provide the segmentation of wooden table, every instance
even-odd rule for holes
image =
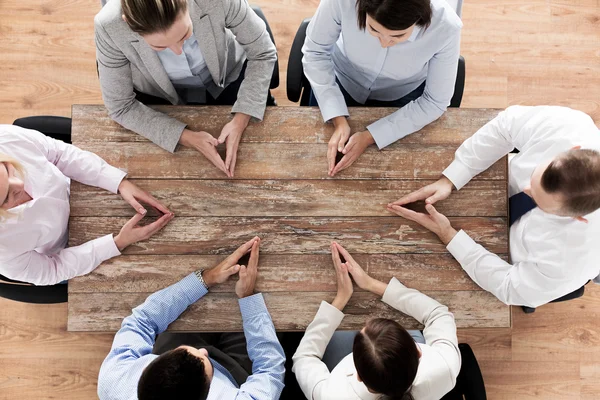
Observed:
[[[510,327],[510,309],[475,284],[448,252],[436,236],[416,224],[386,212],[384,205],[438,178],[460,144],[499,112],[491,109],[450,109],[437,121],[379,152],[373,146],[351,167],[334,178],[327,177],[326,147],[333,128],[323,124],[318,108],[269,107],[263,123],[251,123],[241,142],[234,179],[229,179],[195,151],[180,147],[173,155],[110,120],[103,106],[77,105],[73,107],[73,143],[83,149],[94,152],[112,164],[127,171],[130,179],[165,203],[177,216],[164,230],[150,239],[127,248],[122,256],[109,260],[90,274],[69,281],[69,331],[116,331],[124,318],[149,295],[176,282],[200,267],[212,267],[255,234],[262,238],[257,290],[263,293],[277,330],[304,330],[312,320],[321,300],[331,301],[335,297],[336,281],[329,251],[332,239],[342,243],[372,276],[387,282],[393,275],[409,287],[417,288],[451,308],[459,327]],[[437,207],[448,216],[456,228],[463,229],[486,248],[506,258],[508,253],[507,204],[507,162],[505,157]],[[108,233],[117,233],[134,211],[119,195],[73,182],[71,196],[70,245],[76,245]],[[215,287],[169,327],[175,331],[240,331],[242,326],[233,280]],[[340,329],[359,329],[370,316],[394,318],[409,329],[419,327],[418,323],[381,302],[377,297],[356,287]],[[162,111],[189,124],[192,129],[204,129],[217,137],[229,116],[230,107],[156,107]],[[351,125],[355,131],[395,110],[358,108],[352,111]]]

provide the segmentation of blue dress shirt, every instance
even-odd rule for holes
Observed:
[[[322,0],[308,27],[303,50],[303,66],[305,74],[310,83],[325,121],[335,117],[349,115],[343,96],[336,82],[336,77],[349,94],[359,103],[365,103],[367,99],[391,101],[404,97],[426,82],[423,95],[389,116],[375,122],[367,127],[379,148],[383,148],[407,135],[419,130],[441,116],[445,111],[453,95],[460,49],[461,20],[444,0],[431,0],[432,20],[429,28],[416,27],[408,40],[388,48],[382,48],[378,39],[365,30],[360,30],[358,26],[355,0]]]
[[[125,318],[120,329],[116,334],[111,350],[101,367],[98,382],[98,395],[101,400],[136,400],[138,381],[145,367],[158,356],[151,353],[157,335],[163,332],[190,305],[196,302],[208,292],[193,273],[179,282],[148,297],[144,303],[134,309],[132,315]],[[243,327],[247,342],[248,355],[252,362],[252,374],[239,388],[228,371],[212,359],[214,374],[207,399],[272,400],[278,399],[284,386],[285,362],[284,352],[278,341],[273,324],[261,293],[238,300],[243,321]]]

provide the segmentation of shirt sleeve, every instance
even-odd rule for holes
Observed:
[[[102,364],[98,380],[98,393],[100,398],[120,398],[113,394],[115,386],[129,373],[133,364],[143,357],[151,354],[157,335],[165,331],[169,325],[179,317],[187,308],[205,295],[207,291],[195,274],[190,274],[179,282],[149,296],[144,303],[133,309],[132,314],[123,320],[120,330],[116,334],[110,352]]]
[[[45,156],[48,161],[54,165],[66,176],[84,184],[98,187],[116,193],[121,182],[126,175],[126,173],[110,165],[98,156],[90,152],[82,150],[75,146],[50,138],[39,132],[34,130],[22,129],[20,133],[22,140],[27,140],[37,147],[40,152]]]
[[[555,241],[549,241],[546,250],[540,248],[539,251],[546,253],[548,262],[544,265],[537,262],[519,262],[510,264],[478,244],[463,231],[461,230],[447,246],[448,250],[460,264],[467,273],[479,286],[495,295],[499,300],[508,305],[518,305],[536,307],[547,303],[556,297],[552,292],[548,292],[544,287],[552,287],[564,280],[563,276],[553,276],[553,271],[561,271],[560,265],[554,266],[550,260],[559,260],[563,259],[557,254],[557,249],[553,249]]]
[[[367,128],[372,135],[379,149],[383,148],[400,139],[421,129],[425,126],[439,118],[446,110],[453,96],[457,72],[458,61],[460,54],[460,30],[458,30],[444,48],[434,55],[429,63],[424,93],[417,99],[407,104],[394,113],[371,124]]]
[[[323,355],[332,337],[344,318],[344,314],[339,310],[323,300],[314,319],[308,327],[293,357],[293,371],[299,385],[307,399],[316,400],[327,399],[325,391],[330,373],[327,367],[322,361]]]
[[[438,389],[442,389],[442,395],[454,387],[461,367],[461,357],[458,342],[454,317],[447,307],[426,295],[414,289],[409,289],[399,282],[396,278],[392,278],[383,296],[382,301],[402,312],[414,318],[425,326],[423,332],[426,342],[438,354],[445,364],[435,366],[444,370],[436,373]]]
[[[324,121],[328,121],[335,117],[349,115],[344,97],[336,81],[334,66],[331,54],[341,32],[341,14],[339,0],[322,0],[319,5],[307,28],[305,42],[302,49],[304,55],[302,60],[304,73],[308,80],[319,105]]]
[[[66,248],[55,254],[49,255],[41,254],[34,250],[29,251],[7,260],[1,260],[4,265],[3,273],[10,279],[31,283],[38,286],[53,285],[72,278],[90,273],[104,261],[121,254],[117,247],[111,234],[85,243],[78,246]]]
[[[255,295],[240,299],[239,304],[242,316],[244,332],[246,338],[248,354],[252,364],[252,373],[244,384],[240,385],[238,399],[267,400],[279,399],[284,386],[285,366],[285,355],[283,349],[278,340],[274,326],[265,304],[262,294]]]

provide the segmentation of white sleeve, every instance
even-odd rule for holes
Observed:
[[[322,361],[323,355],[334,333],[342,321],[344,316],[342,312],[328,303],[323,301],[314,319],[308,327],[293,357],[293,371],[299,385],[307,399],[314,400],[328,400],[327,393],[324,393],[330,373],[327,367]]]
[[[55,165],[65,176],[87,185],[95,186],[112,192],[117,193],[119,184],[126,175],[126,173],[110,165],[98,156],[90,152],[82,150],[72,145],[50,138],[35,130],[21,129],[19,133],[20,139],[28,141],[34,145],[41,151],[48,161]]]
[[[11,279],[31,283],[37,285],[52,285],[79,276],[87,274],[92,271],[104,261],[121,254],[117,247],[111,234],[90,241],[78,246],[66,248],[54,254],[49,255],[41,254],[34,250],[28,251],[10,259],[2,260],[2,274]]]

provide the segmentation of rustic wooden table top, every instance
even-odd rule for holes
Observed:
[[[332,301],[336,290],[335,276],[329,251],[333,239],[345,246],[371,275],[387,282],[393,275],[407,286],[416,288],[448,306],[455,316],[458,327],[510,327],[510,309],[473,282],[434,234],[385,210],[386,204],[439,178],[441,171],[452,161],[456,148],[479,128],[498,114],[498,109],[450,109],[437,121],[379,152],[373,145],[351,167],[332,179],[327,176],[326,146],[333,128],[323,123],[317,107],[268,107],[263,123],[251,123],[241,141],[234,179],[229,179],[195,151],[180,147],[173,155],[110,120],[103,105],[73,105],[73,144],[95,153],[111,164],[128,172],[128,177],[168,206],[177,216],[163,231],[146,241],[128,247],[121,256],[105,262],[92,273],[69,281],[69,331],[117,331],[123,319],[152,293],[169,286],[200,267],[212,267],[255,234],[262,238],[257,290],[263,293],[277,330],[304,330],[313,318],[321,301]],[[439,211],[446,214],[457,229],[463,229],[489,250],[507,259],[508,249],[507,205],[507,161],[505,157],[438,206]],[[73,182],[71,196],[70,243],[71,247],[108,233],[117,233],[134,211],[119,195]],[[241,331],[242,325],[233,280],[215,287],[168,328],[174,331]],[[421,327],[416,321],[384,304],[375,296],[356,287],[340,329],[359,329],[370,316],[394,318],[407,328]],[[205,130],[216,136],[230,117],[230,107],[163,107],[158,109],[189,124],[192,129]],[[354,132],[395,110],[384,108],[354,108],[350,122]]]

